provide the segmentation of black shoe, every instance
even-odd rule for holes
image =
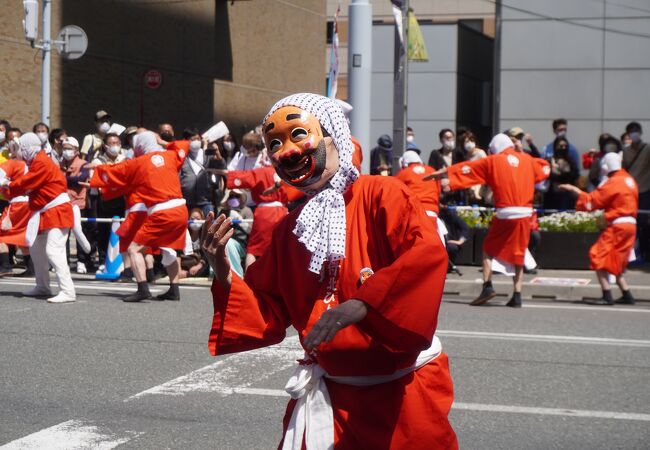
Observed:
[[[158,300],[163,300],[180,301],[180,294],[178,286],[178,284],[172,284],[167,292],[160,294],[155,298]]]
[[[598,299],[583,300],[585,304],[601,306],[610,306],[614,305],[614,301],[613,300],[611,301],[604,298],[600,298]]]
[[[20,278],[29,277],[34,277],[35,275],[31,267],[27,268],[27,269],[20,273],[15,275],[15,277],[22,277]]]
[[[136,291],[138,292],[136,292],[125,297],[123,299],[124,302],[139,302],[143,300],[147,300],[152,298],[150,293]]]
[[[483,289],[477,298],[473,300],[470,304],[472,306],[479,306],[484,304],[495,297],[497,295],[493,288],[483,288]]]
[[[526,274],[535,275],[538,273],[537,269],[524,269],[524,273]]]
[[[516,308],[520,308],[522,307],[522,303],[521,298],[517,298],[513,296],[510,300],[506,305],[508,307]]]
[[[0,267],[0,277],[9,276],[13,275],[13,272],[11,267]]]
[[[614,302],[617,304],[634,305],[635,303],[635,302],[634,298],[628,297],[629,298],[624,297],[620,297]]]

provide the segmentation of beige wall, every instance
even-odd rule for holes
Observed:
[[[171,121],[179,135],[184,126],[193,125],[203,128],[223,119],[235,133],[258,123],[273,102],[290,93],[301,91],[323,92],[325,84],[323,54],[325,50],[326,0],[239,0],[232,4],[230,0],[211,0],[161,3],[124,0],[61,0],[54,1],[52,31],[54,37],[63,24],[81,26],[88,35],[90,46],[84,58],[74,61],[62,61],[55,51],[52,57],[52,83],[51,126],[64,126],[74,136],[81,137],[93,128],[93,113],[99,109],[107,109],[117,122],[127,125],[139,124],[141,100],[144,107],[144,126],[154,127],[161,121]],[[0,13],[0,63],[4,73],[0,83],[0,116],[28,130],[40,117],[40,52],[30,48],[22,35],[22,0],[4,0]],[[142,73],[154,67],[163,73],[163,84],[159,90],[141,89]]]

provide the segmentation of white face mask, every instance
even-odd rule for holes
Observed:
[[[3,143],[5,141],[6,137],[6,135],[4,131],[0,131],[0,143]]]
[[[443,145],[444,149],[448,150],[452,150],[455,149],[456,144],[454,139],[448,139],[443,142]]]
[[[641,139],[641,133],[636,131],[635,132],[631,132],[630,131],[629,136],[633,143],[636,143],[640,141]]]
[[[235,146],[234,142],[230,141],[227,141],[223,143],[223,146],[226,151],[231,152],[233,151]]]
[[[414,135],[407,135],[406,140],[409,143],[413,143],[414,141]]]
[[[562,137],[566,136],[566,131],[562,130],[564,131],[560,131],[556,133],[557,138],[558,137]]]
[[[464,147],[467,152],[470,152],[474,150],[476,146],[475,142],[469,141],[465,143]]]
[[[63,157],[66,161],[72,161],[75,157],[75,150],[68,149],[64,149],[62,153]]]
[[[197,140],[192,140],[194,141],[190,141],[189,148],[190,151],[194,153],[198,152],[201,148],[202,146],[201,141]]]
[[[103,122],[99,125],[98,130],[102,133],[107,133],[110,128],[110,126],[108,122]]]
[[[117,156],[121,149],[122,148],[118,145],[114,145],[116,146],[107,147],[106,149],[106,153],[110,156],[114,157]]]
[[[201,229],[202,228],[202,224],[198,223],[190,223],[189,225],[189,229],[193,231],[197,231]],[[200,220],[198,219],[191,219],[194,220]]]
[[[48,138],[48,134],[45,132],[40,132],[36,134],[41,141],[41,143],[45,144],[47,142]]]

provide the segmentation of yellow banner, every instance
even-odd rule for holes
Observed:
[[[428,54],[422,34],[416,17],[413,11],[409,11],[408,16],[408,59],[411,61],[428,61]]]

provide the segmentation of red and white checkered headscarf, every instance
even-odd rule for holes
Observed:
[[[332,99],[319,95],[307,93],[301,93],[289,96],[277,102],[270,110],[263,122],[278,109],[287,106],[295,106],[314,115],[332,138],[339,155],[339,169],[326,185],[317,191],[304,191],[311,197],[301,211],[293,232],[311,253],[309,270],[314,273],[320,273],[323,262],[343,259],[345,254],[346,233],[345,203],[343,194],[359,176],[359,172],[352,164],[352,157],[354,149],[347,120],[340,106]]]

